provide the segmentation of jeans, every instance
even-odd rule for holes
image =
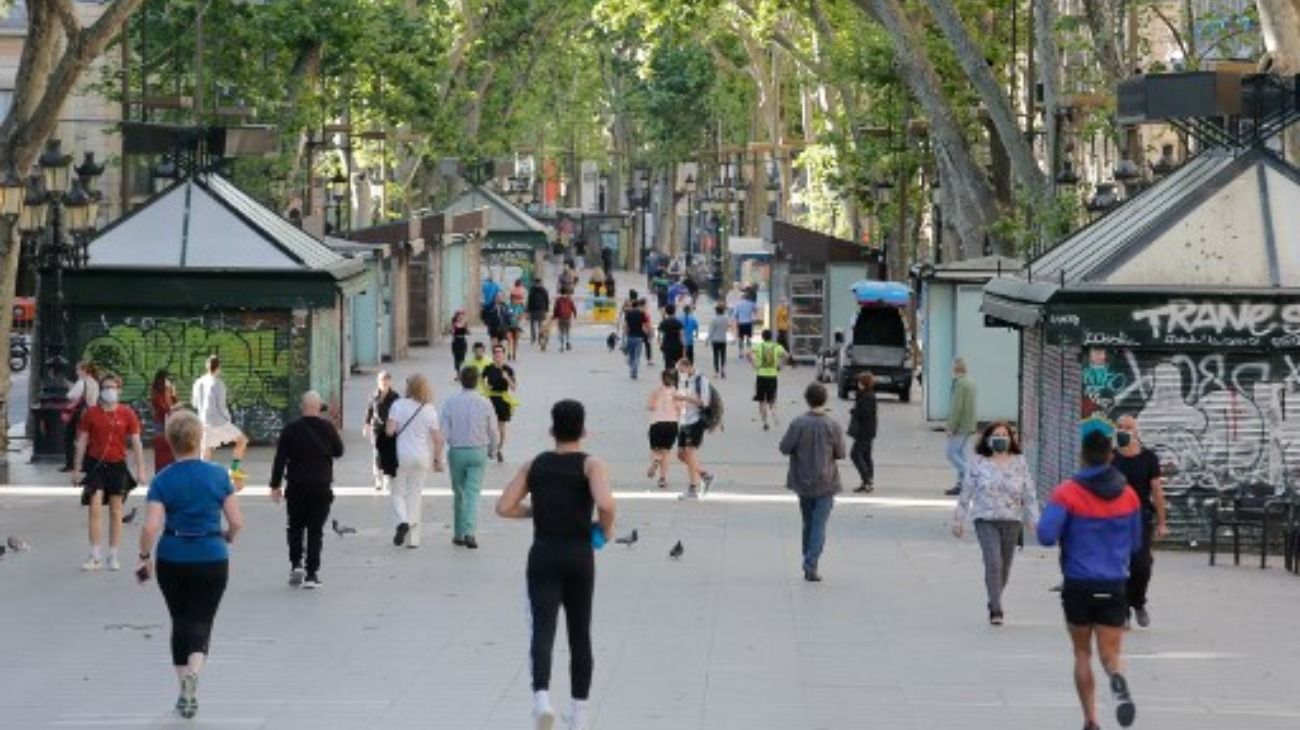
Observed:
[[[417,463],[399,465],[397,478],[393,483],[391,498],[395,521],[400,524],[405,523],[410,527],[406,540],[408,546],[414,547],[420,544],[419,528],[422,508],[422,491],[428,478],[432,474],[431,470]]]
[[[308,574],[315,574],[319,571],[324,527],[329,515],[333,494],[327,485],[296,486],[291,484],[287,494],[287,540],[291,566],[295,568],[304,567],[304,532],[306,539],[306,552],[305,569]]]
[[[557,319],[557,327],[559,335],[559,343],[561,351],[571,348],[571,319]]]
[[[976,519],[975,524],[976,535],[982,551],[989,612],[1002,613],[1001,596],[1008,582],[1015,551],[1022,529],[1021,522],[1012,520],[990,520]]]
[[[1154,534],[1154,522],[1144,517],[1142,540],[1140,550],[1132,555],[1130,561],[1130,575],[1127,585],[1127,600],[1130,607],[1136,609],[1144,609],[1147,602],[1147,594],[1152,574],[1153,559],[1152,546]]]
[[[862,484],[874,484],[874,465],[872,449],[874,439],[870,438],[853,439],[850,455],[850,459],[858,472]]]
[[[946,449],[946,457],[956,471],[957,486],[963,483],[967,465],[967,458],[966,447],[970,434],[951,434],[947,436]]]
[[[802,518],[802,537],[801,544],[803,556],[803,571],[808,572],[816,572],[825,543],[827,523],[834,504],[834,494],[817,497],[798,497]]]
[[[726,351],[727,346],[726,342],[711,342],[712,355],[713,359],[713,367],[715,374],[720,374],[725,372]]]
[[[639,337],[628,337],[626,340],[627,358],[630,376],[635,379],[638,375],[638,371],[640,360],[641,349],[645,342],[643,338]]]
[[[487,447],[456,447],[449,449],[448,457],[454,504],[454,537],[461,538],[475,534],[478,503],[483,477],[487,462]]]

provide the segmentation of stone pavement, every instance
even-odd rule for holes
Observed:
[[[610,459],[620,500],[619,531],[640,530],[636,547],[609,546],[597,556],[595,727],[611,730],[1070,728],[1081,727],[1057,598],[1055,553],[1030,546],[1018,557],[1006,602],[1009,624],[996,630],[986,624],[978,547],[947,535],[951,501],[935,497],[950,477],[941,457],[941,437],[919,423],[919,409],[883,399],[879,487],[872,499],[843,498],[832,517],[823,584],[805,584],[799,575],[797,509],[782,490],[783,469],[774,447],[781,430],[763,433],[752,420],[750,373],[733,360],[732,377],[720,384],[728,407],[727,432],[708,438],[706,458],[720,475],[715,498],[681,504],[646,481],[644,398],[652,380],[630,383],[617,356],[604,351],[603,329],[589,327],[570,353],[535,353],[525,347],[518,366],[524,405],[506,454],[513,463],[489,468],[488,488],[499,488],[527,455],[545,446],[546,407],[559,396],[578,396],[590,406],[590,450]],[[168,664],[166,612],[156,586],[136,587],[129,572],[80,575],[85,519],[69,489],[48,488],[62,478],[16,464],[0,494],[0,536],[20,535],[36,545],[31,552],[0,557],[0,728],[228,728],[307,729],[526,728],[529,692],[523,574],[529,527],[496,519],[484,499],[476,553],[451,547],[445,474],[430,491],[424,547],[412,552],[390,546],[386,499],[369,491],[365,444],[352,428],[333,514],[361,532],[343,539],[327,533],[322,592],[291,591],[284,585],[283,512],[252,487],[243,500],[249,527],[234,548],[232,579],[218,621],[196,721],[170,718],[175,679]],[[1294,728],[1300,725],[1297,655],[1289,632],[1300,581],[1278,569],[1208,567],[1200,554],[1161,553],[1155,570],[1152,629],[1129,634],[1130,677],[1145,728]],[[451,378],[448,352],[438,347],[394,368],[399,378],[417,369]],[[783,415],[792,416],[809,368],[782,374]],[[568,694],[567,656],[560,631],[552,692],[560,701]],[[359,420],[366,383],[349,384],[346,407],[351,422]],[[262,450],[251,460],[252,484],[263,483],[269,454]],[[687,548],[680,562],[666,556],[678,538]],[[128,528],[124,554],[134,553],[135,528]]]

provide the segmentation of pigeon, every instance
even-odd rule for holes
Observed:
[[[6,547],[2,545],[0,545],[0,557],[3,557],[6,551]]]
[[[357,530],[352,527],[341,525],[337,519],[331,520],[331,525],[334,532],[340,537],[350,534],[356,534]]]
[[[128,513],[124,515],[122,519],[122,523],[127,525],[131,524],[137,515],[138,507],[133,507]]]
[[[25,541],[15,537],[11,536],[7,539],[7,548],[17,552],[21,552],[30,549],[30,545]]]
[[[679,539],[670,551],[669,556],[674,559],[679,559],[684,553],[684,547],[681,541]]]
[[[630,547],[638,541],[639,537],[637,530],[634,528],[629,535],[622,537],[616,538],[615,542]]]

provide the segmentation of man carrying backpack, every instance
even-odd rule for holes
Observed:
[[[689,477],[689,488],[680,495],[678,499],[696,499],[710,490],[715,479],[713,475],[705,471],[699,461],[698,452],[706,431],[716,428],[720,419],[721,403],[715,400],[713,388],[706,378],[697,372],[689,359],[677,360],[678,390],[674,397],[683,407],[678,432],[678,458],[686,466]]]
[[[757,372],[754,400],[758,403],[759,412],[763,423],[763,430],[769,430],[769,412],[773,422],[779,425],[776,409],[779,370],[782,364],[789,360],[789,355],[782,345],[773,341],[773,332],[769,329],[764,329],[761,334],[762,341],[748,353],[748,358],[755,365]]]
[[[571,349],[571,328],[573,320],[576,316],[577,310],[569,288],[563,288],[555,302],[553,316],[558,326],[559,336],[559,348],[561,352]]]

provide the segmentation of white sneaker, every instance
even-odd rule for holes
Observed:
[[[591,726],[591,719],[588,702],[574,703],[567,717],[568,730],[590,730]]]
[[[115,555],[109,557],[107,564],[108,569],[111,571],[121,571],[121,566],[118,557]]]
[[[535,730],[550,730],[554,727],[555,715],[549,700],[549,694],[545,692],[540,691],[534,693],[534,699],[532,713]]]
[[[81,569],[87,572],[98,571],[103,568],[103,564],[100,559],[92,557],[82,564]]]

